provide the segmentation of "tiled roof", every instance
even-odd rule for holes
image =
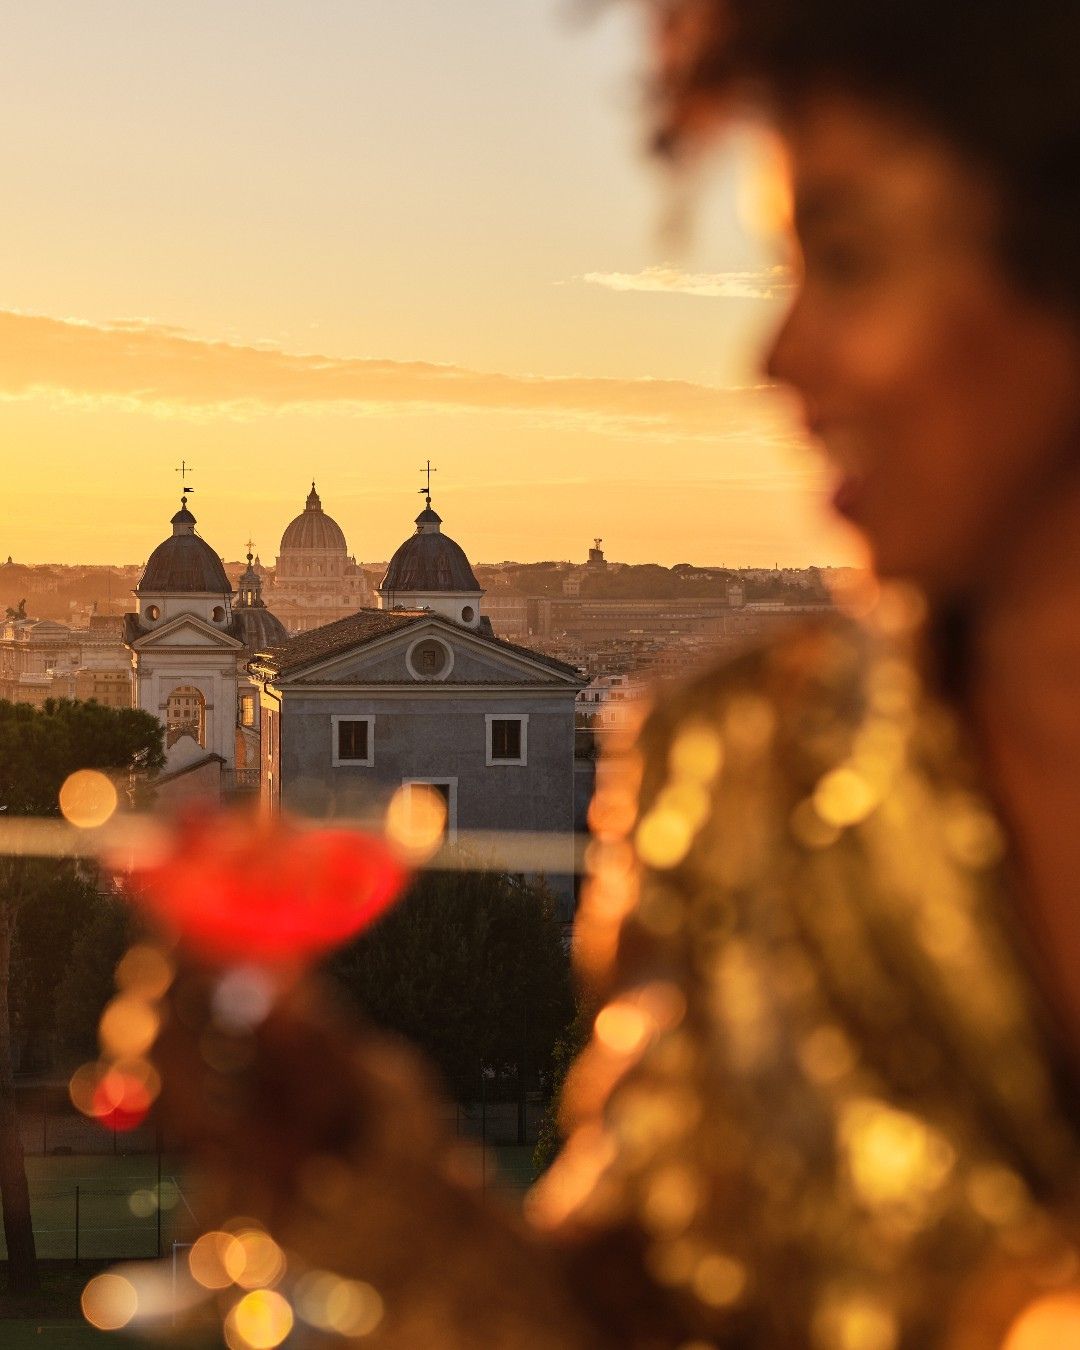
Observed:
[[[395,631],[438,616],[427,610],[387,611],[365,608],[345,618],[294,637],[284,644],[270,648],[266,654],[278,673],[285,674],[327,659]],[[584,679],[575,667],[534,650],[472,630],[463,629],[469,636],[499,650],[504,650],[544,666],[561,675]]]
[[[365,608],[342,619],[298,635],[284,643],[270,648],[268,653],[276,670],[283,673],[304,667],[430,617],[428,611],[385,611]]]

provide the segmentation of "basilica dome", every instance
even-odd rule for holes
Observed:
[[[231,595],[232,587],[220,558],[207,542],[194,533],[195,518],[184,503],[171,520],[174,533],[152,552],[136,589],[136,594],[153,595],[173,593]]]
[[[429,504],[416,519],[417,530],[395,551],[380,585],[381,593],[429,593],[434,592],[479,593],[481,589],[465,553],[459,544],[441,532],[441,519]]]
[[[347,553],[346,538],[336,521],[324,512],[313,480],[311,490],[306,501],[305,510],[288,524],[281,538],[280,553],[298,550],[317,550]]]

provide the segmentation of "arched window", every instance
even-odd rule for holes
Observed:
[[[176,687],[168,697],[166,704],[166,746],[171,748],[183,735],[189,735],[201,746],[205,747],[205,698],[197,688],[187,685]]]

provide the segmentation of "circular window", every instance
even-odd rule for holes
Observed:
[[[225,609],[221,606],[215,606],[212,612],[213,621],[217,623],[222,623],[225,618]]]
[[[475,611],[472,606],[464,606],[461,612],[462,621],[466,623],[471,623],[475,616]]]
[[[406,663],[410,672],[415,679],[439,680],[447,678],[453,665],[453,653],[446,644],[436,638],[421,638],[408,649],[406,656]]]
[[[145,614],[146,618],[152,622],[158,620],[160,616],[160,610],[158,606],[154,605],[149,605],[146,609]]]

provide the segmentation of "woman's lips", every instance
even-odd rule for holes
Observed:
[[[865,474],[861,466],[861,445],[856,432],[843,422],[833,422],[823,418],[810,424],[808,429],[818,442],[838,477],[831,498],[832,509],[849,520],[856,520],[860,513],[860,505],[864,495]]]

